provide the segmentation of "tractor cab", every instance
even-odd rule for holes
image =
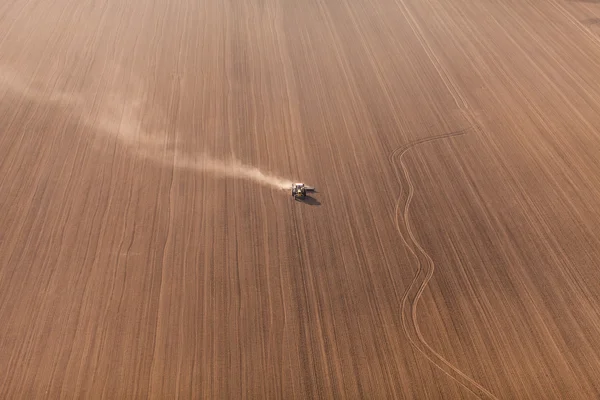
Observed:
[[[304,184],[302,183],[294,183],[292,186],[292,196],[295,198],[302,198],[302,197],[306,196],[306,188]]]

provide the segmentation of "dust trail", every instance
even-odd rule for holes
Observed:
[[[179,143],[168,140],[168,131],[164,129],[153,130],[145,129],[142,120],[143,111],[141,105],[143,101],[111,92],[92,107],[88,106],[93,96],[88,96],[89,100],[80,94],[68,93],[55,90],[47,90],[37,89],[13,69],[0,66],[0,86],[9,91],[35,101],[54,104],[74,110],[85,124],[94,131],[116,139],[133,154],[166,166],[200,172],[207,172],[217,176],[249,180],[267,187],[283,190],[289,189],[292,184],[291,180],[280,177],[264,172],[257,168],[235,160],[221,161],[205,153],[189,154],[177,150]],[[154,116],[162,114],[153,110],[149,113]],[[138,86],[138,93],[148,93],[142,89]]]
[[[146,127],[138,117],[144,113],[141,107],[142,101],[131,101],[131,99],[121,98],[114,93],[110,98],[110,107],[104,107],[104,112],[99,114],[94,125],[108,135],[113,136],[137,155],[161,164],[178,168],[200,172],[209,172],[216,176],[249,180],[268,187],[285,190],[290,189],[293,181],[263,172],[257,168],[233,159],[226,161],[216,159],[205,153],[187,154],[180,150],[182,144],[168,140],[168,132],[165,128],[152,131]],[[153,111],[152,115],[159,115],[160,113]]]
[[[287,190],[291,188],[292,182],[290,180],[267,174],[256,168],[237,162],[233,161],[225,163],[211,158],[204,155],[197,160],[189,157],[180,156],[174,160],[174,165],[179,168],[200,171],[207,171],[219,176],[225,176],[233,178],[245,179],[250,180],[263,185],[272,187],[283,190]]]

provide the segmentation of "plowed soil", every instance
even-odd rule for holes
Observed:
[[[0,399],[76,398],[347,399],[591,399],[600,397],[600,7],[599,1],[331,0],[4,0],[0,8]],[[287,181],[304,181],[318,190],[304,201],[293,201]]]

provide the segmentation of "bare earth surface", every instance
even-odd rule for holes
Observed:
[[[348,399],[591,399],[600,397],[600,22],[600,2],[453,0],[4,0],[0,10],[0,399],[75,398]],[[318,192],[303,203],[294,201],[284,187],[289,179],[317,186]]]

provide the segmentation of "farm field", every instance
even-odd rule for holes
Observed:
[[[0,399],[74,398],[347,399],[593,399],[600,393],[600,1],[350,0],[4,0],[0,10]],[[316,186],[317,192],[300,202],[289,196],[292,181]]]

